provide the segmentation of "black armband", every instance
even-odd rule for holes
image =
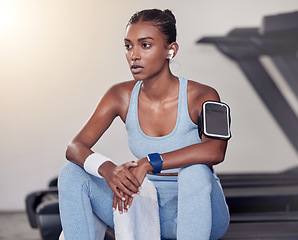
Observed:
[[[207,101],[203,103],[202,107],[202,111],[199,118],[198,127],[200,139],[203,133],[207,137],[224,140],[228,140],[231,138],[230,125],[231,124],[230,109],[228,105],[224,103],[220,102],[212,101]]]

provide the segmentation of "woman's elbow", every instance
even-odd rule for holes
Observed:
[[[74,150],[74,144],[71,142],[70,142],[67,147],[65,152],[65,156],[67,160],[68,160],[72,159],[72,155],[74,154],[72,154]]]
[[[219,163],[222,163],[225,159],[226,152],[228,144],[228,141],[222,140],[221,139],[222,143],[223,144],[220,144],[218,151],[218,159]]]
[[[213,165],[216,165],[222,163],[225,159],[226,147],[220,147],[220,148],[216,150],[218,151],[214,151],[213,157],[212,162],[213,160]]]
[[[217,154],[215,161],[216,162],[215,165],[219,164],[223,162],[225,158],[225,153],[223,152],[221,152]]]
[[[216,165],[221,163],[224,161],[225,157],[226,150],[227,146],[227,142],[222,140],[216,139],[206,139],[206,155],[207,153],[206,158],[207,158],[210,165]]]

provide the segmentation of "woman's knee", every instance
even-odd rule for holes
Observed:
[[[195,178],[199,177],[198,178],[202,177],[205,178],[210,178],[208,177],[212,176],[212,172],[210,168],[207,165],[203,164],[194,164],[180,169],[179,174],[179,178],[180,176],[184,178],[189,178],[191,179],[195,177]]]
[[[200,189],[204,188],[211,191],[213,174],[211,170],[207,165],[203,164],[197,164],[189,166],[188,166],[179,170],[178,179],[179,187],[181,187],[186,186],[191,189],[195,188],[196,186],[200,188]]]
[[[80,182],[80,179],[84,181],[89,177],[85,170],[83,168],[76,164],[71,162],[69,162],[62,166],[62,167],[60,170],[60,172],[58,178],[58,188],[62,186],[62,185],[65,186],[69,184],[74,184]]]

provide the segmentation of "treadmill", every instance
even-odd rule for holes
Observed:
[[[225,36],[215,37],[203,37],[196,43],[201,44],[213,44],[226,56],[236,62],[267,107],[298,153],[298,118],[294,110],[266,70],[259,57],[265,55],[269,57],[283,76],[293,91],[296,97],[298,96],[298,61],[297,57],[298,43],[298,12],[294,12],[263,17],[262,28],[235,28]],[[231,225],[223,239],[298,239],[298,167],[276,174],[219,174],[230,210],[231,216]]]

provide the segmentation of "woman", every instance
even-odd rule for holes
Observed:
[[[169,67],[169,61],[178,53],[178,45],[176,41],[176,20],[171,11],[152,9],[138,12],[132,16],[128,24],[125,39],[126,55],[134,80],[120,83],[111,87],[100,101],[95,111],[87,123],[69,145],[67,149],[66,156],[69,161],[62,169],[59,176],[59,190],[60,212],[64,235],[67,240],[78,239],[95,239],[93,212],[103,223],[113,227],[113,212],[118,208],[120,213],[127,211],[133,202],[134,196],[141,191],[141,184],[146,176],[154,183],[158,194],[161,234],[162,239],[218,239],[226,232],[229,222],[229,213],[219,181],[212,167],[224,160],[227,142],[198,135],[198,121],[202,108],[202,104],[207,100],[220,101],[219,96],[215,90],[208,86],[173,75]],[[118,115],[126,125],[130,149],[139,160],[117,165],[99,153],[95,153],[90,149],[99,139]],[[161,167],[161,174],[151,174],[159,171]]]

